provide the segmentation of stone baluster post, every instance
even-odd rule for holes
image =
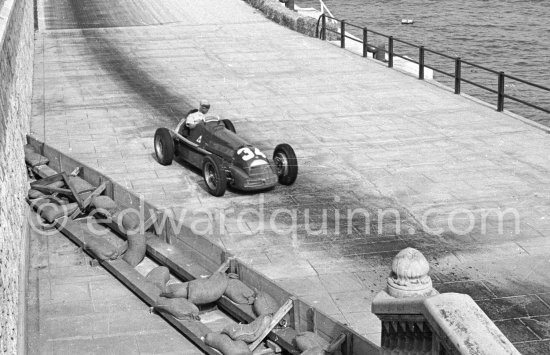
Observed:
[[[373,303],[373,312],[379,317],[382,322],[381,354],[392,354],[396,351],[411,354],[432,354],[432,333],[428,324],[419,309],[415,309],[413,299],[422,299],[438,294],[432,286],[432,282],[429,274],[429,263],[421,252],[413,248],[406,248],[398,253],[393,260],[390,276],[388,277],[386,289],[378,294]],[[400,299],[408,299],[407,306],[399,307],[399,302],[391,302],[394,309],[387,309],[388,301],[398,300]]]
[[[394,298],[424,297],[433,295],[438,292],[433,289],[431,279],[429,275],[429,263],[421,252],[413,248],[406,248],[399,252],[394,258],[392,264],[392,269],[387,281],[387,293]]]

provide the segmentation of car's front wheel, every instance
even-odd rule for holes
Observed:
[[[203,176],[208,192],[214,196],[218,197],[224,195],[227,185],[227,179],[226,174],[221,165],[218,161],[210,156],[205,156],[203,164]]]
[[[154,140],[154,147],[156,156],[159,163],[163,165],[169,165],[172,163],[174,156],[174,142],[169,130],[165,128],[158,128],[155,133]]]
[[[295,181],[297,177],[298,173],[298,166],[297,159],[295,153],[293,149],[289,144],[284,143],[278,145],[275,149],[273,155],[273,161],[275,165],[277,172],[278,178],[280,183],[284,185],[292,185]]]

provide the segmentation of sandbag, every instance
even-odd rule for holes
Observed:
[[[304,332],[298,334],[295,339],[296,345],[301,351],[304,351],[318,347],[319,347],[323,350],[327,349],[330,343],[315,333],[311,332]]]
[[[252,350],[251,352],[246,343],[240,340],[234,341],[226,334],[214,333],[210,333],[206,335],[205,340],[206,345],[210,346],[215,349],[219,350],[223,355],[252,355]]]
[[[79,193],[85,191],[92,191],[96,188],[95,187],[85,180],[77,176],[69,176],[68,178],[69,182],[73,185],[73,187],[77,193]]]
[[[301,355],[324,355],[327,353],[320,347],[313,347],[315,348],[308,349],[301,353]]]
[[[249,324],[232,324],[225,327],[222,331],[223,334],[227,334],[231,339],[236,340],[241,340],[247,343],[251,343],[258,339],[264,330],[268,328],[272,318],[270,315],[262,315]]]
[[[32,170],[34,173],[38,175],[42,178],[48,177],[54,175],[58,173],[58,172],[51,168],[47,165],[40,165],[33,167]],[[52,185],[51,185],[49,186],[54,186]]]
[[[258,316],[266,314],[273,314],[277,312],[280,307],[277,301],[270,295],[264,292],[259,292],[256,296],[253,307],[255,312]]]
[[[94,255],[96,259],[103,261],[104,260],[113,260],[117,259],[120,254],[119,250],[112,244],[106,240],[99,236],[96,236],[92,234],[87,234],[85,237],[83,249],[90,251]]]
[[[238,304],[253,304],[255,300],[255,292],[246,285],[241,281],[237,279],[235,274],[229,274],[228,284],[226,290],[224,294],[232,301]]]
[[[136,232],[138,229],[140,225],[140,219],[137,214],[133,211],[125,213],[124,213],[122,217],[122,226],[124,227],[124,231],[129,232],[127,231],[132,231]],[[120,221],[119,222],[117,218],[117,223],[121,222]]]
[[[157,311],[167,313],[171,315],[180,320],[200,320],[198,307],[184,298],[169,298],[159,297],[156,304],[152,307]]]
[[[63,206],[49,202],[42,204],[39,208],[39,212],[41,217],[50,223],[54,222],[57,219],[64,216],[70,215],[75,212],[78,207],[77,203],[70,203]]]
[[[49,159],[35,152],[34,148],[30,145],[28,144],[24,146],[25,162],[31,167],[37,167],[35,166],[45,165],[49,163]]]
[[[132,234],[127,235],[128,243],[128,248],[126,252],[123,257],[123,261],[124,260],[133,267],[137,265],[144,259],[146,251],[146,235],[141,233],[136,234],[130,233]]]
[[[227,275],[223,273],[218,272],[205,279],[197,279],[189,282],[188,291],[188,299],[193,303],[199,305],[210,303],[219,299],[224,293],[227,287],[228,281]]]
[[[32,200],[33,199],[41,198],[42,197],[46,196],[46,194],[40,191],[32,189],[29,189],[28,192],[28,198]]]
[[[92,199],[91,205],[95,208],[97,209],[101,209],[110,212],[112,215],[117,208],[117,206],[116,202],[109,197],[107,196],[97,196]]]
[[[168,298],[187,298],[188,294],[188,282],[184,282],[186,283],[182,283],[168,284],[166,287],[166,291],[162,293],[161,292],[161,296]]]
[[[156,285],[161,291],[161,292],[165,292],[166,290],[166,285],[170,278],[170,273],[168,268],[163,266],[158,266],[150,271],[146,276],[146,280]]]

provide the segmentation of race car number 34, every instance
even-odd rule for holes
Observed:
[[[256,157],[260,157],[264,159],[267,159],[265,155],[258,148],[254,148],[254,151],[248,147],[244,147],[237,150],[237,154],[239,154],[244,161],[248,161]]]

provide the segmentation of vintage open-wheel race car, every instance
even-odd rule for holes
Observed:
[[[277,184],[290,185],[295,182],[298,172],[297,158],[293,149],[290,145],[284,143],[276,146],[271,161],[258,149],[237,135],[234,126],[230,120],[226,119],[221,120],[215,116],[207,116],[205,120],[192,129],[184,127],[178,132],[165,128],[158,128],[155,133],[154,142],[154,147],[157,159],[161,165],[170,165],[175,156],[201,170],[208,192],[215,196],[222,196],[225,192],[228,185],[236,189],[244,191],[253,191],[269,189]]]

